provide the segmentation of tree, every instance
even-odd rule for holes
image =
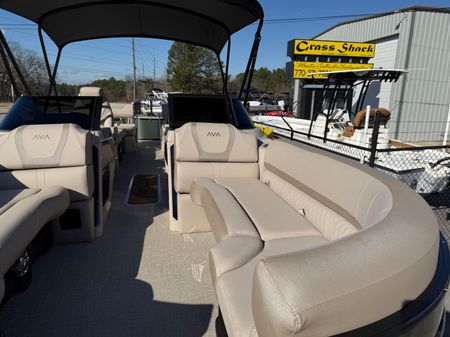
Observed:
[[[189,44],[178,42],[174,42],[169,51],[167,68],[168,82],[172,90],[177,91],[181,91],[185,93],[220,93],[221,87],[222,89],[219,64],[216,55],[211,51],[207,49]]]
[[[269,93],[275,93],[277,94],[285,92],[290,92],[292,85],[292,81],[286,77],[286,71],[281,68],[270,70],[267,68],[263,67],[254,71],[251,87],[259,91]],[[230,88],[233,92],[237,92],[240,87],[244,77],[244,73],[238,73],[231,82]]]
[[[33,95],[34,94],[41,95],[46,94],[49,86],[48,77],[43,59],[35,52],[29,49],[25,49],[15,42],[11,42],[9,45],[23,75]],[[8,97],[11,92],[11,83],[2,59],[0,60],[0,95],[3,97]],[[22,92],[26,91],[22,88],[22,84],[14,70],[13,71],[15,80]]]

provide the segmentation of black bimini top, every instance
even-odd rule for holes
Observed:
[[[1,0],[0,4],[1,8],[26,18],[40,25],[57,46],[61,48],[71,42],[110,37],[144,37],[159,38],[186,42],[209,48],[218,53],[222,50],[230,35],[258,20],[263,18],[263,10],[257,0],[164,0],[142,1],[108,0]]]

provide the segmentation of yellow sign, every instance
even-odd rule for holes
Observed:
[[[375,44],[371,43],[343,42],[345,41],[330,41],[308,40],[295,40],[293,54],[296,55],[304,55],[327,56],[357,57],[373,58],[375,54]]]
[[[314,79],[325,79],[328,77],[326,74],[322,74],[310,75],[313,73],[327,72],[336,71],[351,70],[362,69],[373,69],[373,64],[346,63],[317,62],[294,62],[293,71],[293,78],[298,79],[312,79],[314,75]]]

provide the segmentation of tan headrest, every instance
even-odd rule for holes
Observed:
[[[110,105],[113,111],[115,116],[118,117],[132,118],[133,116],[133,105],[130,103],[110,103]]]
[[[56,124],[54,125],[28,125],[19,127],[9,133],[0,135],[0,153],[7,154],[0,157],[0,171],[7,170],[16,170],[38,168],[48,168],[67,167],[88,165],[92,163],[92,135],[87,131],[73,124]]]
[[[206,123],[188,123],[175,130],[175,157],[177,161],[192,162],[257,162],[258,158],[258,151],[256,134],[252,133],[245,133],[240,131],[230,124]]]
[[[92,96],[97,97],[95,96],[103,97],[104,95],[103,90],[99,87],[83,87],[81,88],[80,89],[78,97],[79,96]]]

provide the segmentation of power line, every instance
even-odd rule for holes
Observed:
[[[328,20],[347,19],[372,16],[376,15],[391,14],[396,12],[389,11],[391,12],[367,13],[350,14],[336,15],[323,16],[311,17],[301,17],[285,18],[281,18],[265,19],[263,23],[270,24],[280,24],[289,23],[304,22],[319,21]],[[449,10],[450,7],[436,7],[435,10]],[[397,12],[401,14],[401,11]]]
[[[75,67],[71,66],[67,66],[61,65],[60,68],[71,70],[75,70],[85,72],[94,72],[109,73],[115,75],[120,75],[125,76],[129,75],[128,73],[124,73],[120,72],[105,70],[89,68]]]

